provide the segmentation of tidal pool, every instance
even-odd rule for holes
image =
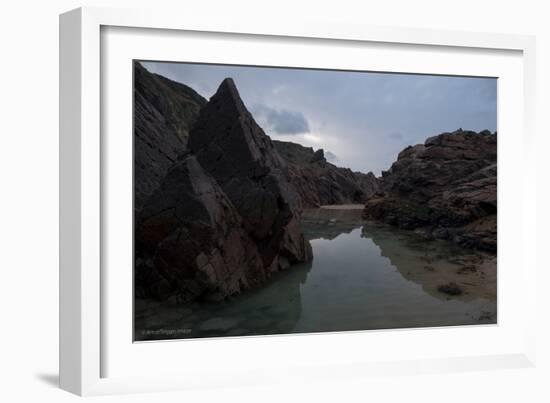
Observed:
[[[361,210],[347,205],[340,210],[334,207],[308,210],[302,216],[302,229],[312,244],[314,259],[307,264],[296,265],[276,275],[262,288],[247,292],[226,302],[197,304],[178,306],[141,299],[135,301],[135,341],[192,338],[360,330],[480,324],[496,323],[496,257],[460,248],[448,242],[426,240],[420,235],[361,220]],[[451,282],[461,289],[461,295],[448,295],[438,290],[441,286]]]

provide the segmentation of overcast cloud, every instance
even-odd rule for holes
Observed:
[[[173,63],[148,62],[143,65],[149,70],[190,86],[207,99],[214,94],[218,86],[225,77],[233,78],[245,103],[258,122],[272,138],[296,142],[315,149],[323,148],[337,157],[338,165],[365,172],[372,171],[378,176],[382,170],[388,169],[398,154],[404,147],[424,142],[426,138],[445,131],[453,131],[459,128],[479,131],[487,129],[495,132],[497,121],[497,79],[378,73],[250,67]]]
[[[285,134],[290,135],[310,132],[308,121],[302,113],[297,111],[291,111],[284,109],[278,110],[262,104],[256,104],[249,108],[255,119],[265,131],[280,134]]]

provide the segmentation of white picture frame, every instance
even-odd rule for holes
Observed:
[[[360,26],[310,21],[300,23],[238,19],[208,19],[162,11],[81,8],[60,15],[60,384],[63,389],[81,395],[109,394],[233,385],[240,386],[268,382],[290,382],[307,379],[324,380],[380,374],[401,374],[533,366],[535,362],[535,318],[524,312],[535,312],[536,267],[534,243],[526,238],[535,234],[535,179],[512,171],[513,154],[525,171],[534,166],[535,138],[534,128],[535,40],[530,36]],[[171,52],[174,44],[185,39],[186,33],[192,33],[192,40],[214,34],[212,41],[194,47],[194,62],[208,54],[207,47],[235,39],[249,45],[267,42],[292,54],[292,41],[303,49],[314,42],[334,51],[346,48],[348,52],[381,51],[389,55],[379,65],[367,64],[374,69],[391,70],[389,63],[403,63],[394,67],[395,71],[496,76],[503,77],[499,101],[499,324],[495,326],[356,332],[342,334],[278,336],[134,344],[126,336],[130,301],[122,294],[121,302],[113,300],[111,292],[123,288],[126,277],[111,276],[109,259],[116,259],[109,245],[121,238],[109,231],[109,220],[128,205],[111,206],[114,177],[129,171],[117,171],[109,161],[118,151],[125,153],[125,137],[111,135],[115,126],[128,135],[128,107],[131,95],[120,67],[130,60],[151,58],[147,51],[155,43],[157,60],[179,60]],[[136,361],[147,365],[157,358],[185,353],[186,361],[175,360],[162,371],[137,371]],[[269,65],[273,60],[259,52],[254,52],[240,61]],[[343,68],[353,63],[348,54],[324,67]],[[411,355],[396,347],[390,355],[390,344],[400,345],[418,345],[417,353]],[[520,290],[521,307],[515,308],[509,289],[514,285]],[[505,275],[512,264],[521,269],[521,279],[516,281]],[[425,60],[408,60],[405,68],[403,52],[421,52]],[[465,56],[488,61],[468,71]],[[363,355],[349,348],[339,349],[343,346],[376,346]],[[445,349],[445,340],[464,340],[465,346]],[[205,353],[220,363],[215,368],[199,360]],[[110,121],[110,106],[121,112],[120,120]],[[140,50],[133,44],[131,37],[140,34]],[[129,182],[122,178],[115,187],[122,190]],[[522,135],[513,139],[506,136],[511,130]],[[315,59],[315,52],[311,51],[311,63],[328,63]],[[517,215],[508,221],[508,215],[515,205]],[[127,228],[129,212],[119,228]],[[512,232],[521,240],[513,247]],[[227,55],[219,55],[215,61],[228,61]],[[310,62],[302,56],[299,67]],[[507,186],[507,181],[516,181],[516,187]],[[362,63],[359,56],[354,63]]]

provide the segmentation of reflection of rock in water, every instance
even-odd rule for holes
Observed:
[[[321,239],[331,240],[343,233],[351,233],[352,230],[358,228],[362,225],[361,218],[362,211],[355,209],[344,209],[340,210],[319,208],[305,210],[300,218],[302,230],[307,240]]]
[[[294,266],[289,270],[276,274],[270,282],[262,288],[244,293],[226,302],[218,303],[196,303],[184,308],[141,299],[135,309],[135,340],[153,340],[210,337],[290,333],[294,328],[302,313],[300,288],[305,282],[312,265],[312,261]]]
[[[463,249],[452,243],[443,241],[428,241],[421,236],[410,232],[405,233],[386,226],[367,222],[362,229],[362,237],[371,239],[380,249],[382,256],[388,258],[390,262],[400,273],[406,279],[422,286],[423,290],[435,297],[441,299],[455,298],[464,301],[469,301],[479,298],[484,298],[492,301],[496,301],[496,258],[485,254]],[[442,292],[450,283],[459,287],[463,291],[454,295]]]
[[[282,273],[274,278],[262,291],[261,299],[255,291],[245,295],[232,303],[231,312],[237,314],[244,312],[244,321],[239,325],[243,330],[242,335],[291,333],[302,313],[301,285],[305,284],[309,272],[312,266],[312,262],[307,262],[292,267],[292,269]]]

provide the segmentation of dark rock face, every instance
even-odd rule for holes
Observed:
[[[452,240],[464,246],[496,253],[497,173],[496,163],[497,153],[497,136],[487,131],[479,133],[460,130],[452,133],[444,133],[427,139],[425,143],[408,147],[401,152],[392,167],[382,175],[380,191],[366,201],[364,218],[379,220],[402,228],[422,230],[428,236]]]
[[[135,209],[139,212],[146,200],[156,189],[172,164],[176,161],[178,154],[185,150],[190,128],[198,116],[201,107],[205,104],[206,100],[189,87],[152,73],[143,68],[139,62],[134,62],[134,143]]]
[[[312,148],[308,148],[292,142],[272,141],[281,156],[288,162],[290,181],[299,194],[304,206],[310,208],[322,205],[343,204],[363,203],[378,190],[378,179],[370,172],[366,174],[354,172],[347,168],[340,168],[328,162],[324,155],[324,151],[320,149],[314,152]]]
[[[191,130],[189,141],[189,148],[196,156],[201,165],[217,182],[231,201],[242,218],[245,230],[256,243],[265,267],[272,271],[283,269],[293,263],[311,260],[311,247],[304,238],[299,227],[298,216],[301,210],[301,202],[299,196],[289,182],[286,163],[275,149],[271,140],[256,123],[242,101],[232,79],[225,79],[209,102],[201,111],[199,118]]]
[[[239,292],[243,289],[262,283],[268,277],[256,245],[243,228],[241,216],[213,178],[204,171],[194,156],[185,154],[169,171],[162,183],[146,203],[136,227],[136,295],[150,295],[163,299],[175,295],[179,302],[188,302],[199,298],[214,299],[218,300]]]

